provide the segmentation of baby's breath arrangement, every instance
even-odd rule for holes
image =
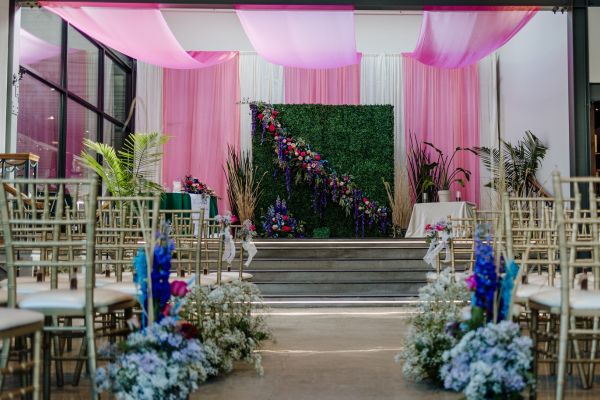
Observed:
[[[452,348],[456,344],[457,340],[446,332],[447,325],[461,319],[462,309],[468,304],[469,294],[464,280],[460,278],[452,279],[449,269],[445,269],[434,282],[430,283],[419,290],[420,303],[417,315],[411,318],[409,331],[405,341],[403,350],[396,356],[396,361],[404,361],[403,374],[409,379],[416,381],[429,380],[436,384],[441,386],[443,382],[440,375],[440,369],[444,363],[443,356],[444,352]]]
[[[256,285],[248,282],[233,281],[235,282],[214,287],[210,286],[197,286],[191,289],[186,297],[187,301],[182,310],[182,316],[193,323],[198,329],[198,338],[205,347],[216,353],[214,369],[220,372],[228,372],[232,370],[235,361],[241,360],[254,366],[258,373],[262,375],[261,356],[257,351],[262,341],[270,338],[271,334],[266,325],[264,317],[252,313],[261,304],[263,300]]]

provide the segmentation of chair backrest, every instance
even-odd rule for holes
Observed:
[[[591,271],[594,275],[594,289],[599,291],[600,287],[599,279],[600,275],[600,219],[598,215],[598,196],[595,189],[600,182],[599,177],[585,177],[561,178],[559,173],[555,171],[553,178],[556,197],[559,253],[560,257],[561,281],[561,311],[568,319],[570,291],[575,282],[575,275],[579,272],[586,272]],[[572,189],[575,200],[572,211],[566,212],[563,197],[563,190],[565,185],[569,185]],[[583,199],[587,200],[587,208],[584,208]]]
[[[504,192],[504,204],[503,208],[507,257],[516,261],[521,265],[518,282],[522,282],[532,268],[536,268],[539,273],[548,271],[548,284],[553,286],[556,269],[559,263],[558,258],[557,232],[555,204],[554,198],[512,197]]]
[[[97,181],[92,179],[14,179],[1,181],[16,189],[16,193],[12,194],[6,190],[4,184],[0,185],[0,208],[2,228],[4,236],[8,279],[8,305],[13,308],[16,303],[16,270],[20,267],[36,267],[49,268],[52,274],[51,289],[57,289],[57,269],[63,267],[85,269],[86,310],[93,311],[93,303],[95,236]],[[41,254],[48,255],[39,260],[34,260],[22,257],[20,253],[39,250]],[[84,212],[73,212],[72,204],[81,204]],[[27,186],[32,194],[27,198],[21,195]]]
[[[153,248],[158,227],[160,195],[141,197],[99,197],[98,202],[96,236],[96,263],[104,268],[114,266],[117,281],[121,281],[123,269],[133,267],[133,260],[139,248],[145,249],[148,266],[152,267],[153,253]]]
[[[203,210],[196,211],[188,210],[160,210],[160,217],[161,223],[166,223],[170,225],[170,237],[174,240],[175,244],[176,257],[172,258],[172,263],[175,267],[179,276],[186,271],[188,274],[195,273],[197,282],[199,282],[201,272],[202,243],[202,239],[205,226],[204,221],[204,214]]]

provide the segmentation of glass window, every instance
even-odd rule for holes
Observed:
[[[98,47],[69,25],[68,33],[67,78],[68,90],[74,93],[94,106],[98,104],[98,65],[99,51]]]
[[[57,91],[29,75],[24,75],[19,85],[19,104],[17,144],[17,152],[29,152],[39,156],[38,174],[39,178],[57,178],[59,131],[59,112],[60,96]]]
[[[83,148],[83,139],[86,138],[95,141],[97,140],[97,114],[93,111],[89,110],[73,100],[68,100],[67,113],[67,133],[66,150],[65,177],[70,178],[85,177],[85,170],[76,157],[80,155]]]
[[[117,64],[110,58],[105,55],[105,63],[104,72],[105,76],[104,95],[104,111],[115,118],[120,121],[125,122],[127,115],[126,93],[127,85],[127,74],[125,70]]]
[[[43,9],[27,9],[27,11],[21,13],[20,56],[20,65],[26,66],[29,70],[42,77],[57,84],[61,83],[61,37],[62,23],[59,17]]]

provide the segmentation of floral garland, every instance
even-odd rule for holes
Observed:
[[[186,193],[194,194],[198,194],[212,196],[216,195],[213,189],[206,184],[202,182],[198,179],[190,175],[186,175],[182,182],[182,191]]]
[[[252,132],[256,133],[257,123],[260,122],[262,129],[261,143],[268,141],[272,144],[274,152],[277,156],[279,168],[285,171],[286,187],[289,195],[291,191],[292,173],[296,175],[296,179],[304,179],[313,189],[313,207],[315,211],[322,213],[329,199],[344,208],[348,215],[352,215],[355,221],[355,233],[357,237],[360,229],[364,238],[365,224],[371,225],[376,224],[381,232],[385,233],[389,224],[388,219],[389,211],[387,207],[372,200],[359,188],[350,175],[339,175],[320,154],[316,151],[306,142],[287,133],[277,118],[279,112],[270,105],[260,103],[250,103],[252,114]],[[268,131],[270,139],[266,138]]]
[[[441,220],[434,225],[426,224],[425,229],[425,238],[428,245],[432,243],[437,244],[437,242],[440,238],[442,232],[450,236],[452,233],[451,227],[451,223],[450,223],[445,220]]]

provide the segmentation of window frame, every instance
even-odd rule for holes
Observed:
[[[59,93],[58,134],[57,178],[64,178],[66,174],[67,132],[67,118],[68,100],[72,100],[96,115],[96,140],[104,143],[104,121],[107,120],[125,132],[125,137],[135,130],[135,109],[128,120],[120,121],[105,111],[104,93],[105,79],[105,57],[109,58],[112,62],[124,70],[126,75],[125,104],[131,105],[135,94],[136,60],[130,57],[131,65],[128,64],[110,48],[95,40],[61,18],[60,85],[19,64],[20,74],[27,75]],[[68,67],[67,63],[68,51],[68,38],[69,26],[76,31],[98,49],[98,62],[97,97],[96,106],[68,89]],[[126,113],[129,117],[129,109]],[[107,143],[114,146],[114,143]]]

